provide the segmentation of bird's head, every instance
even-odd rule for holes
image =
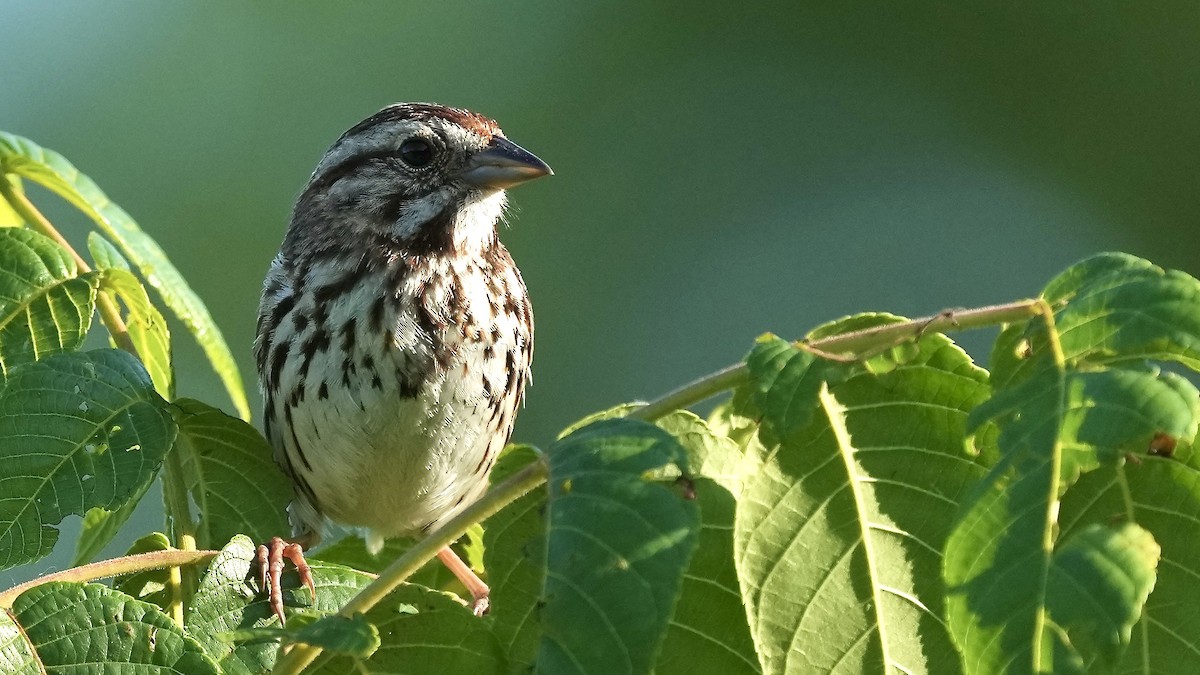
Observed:
[[[418,253],[435,253],[442,250],[466,253],[495,241],[495,226],[505,207],[505,189],[553,172],[545,162],[506,138],[496,122],[477,113],[433,104],[399,103],[387,107],[349,129],[326,152],[297,203],[292,228],[311,230],[302,239],[371,235],[382,236]]]

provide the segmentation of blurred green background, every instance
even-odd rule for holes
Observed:
[[[469,107],[498,119],[508,135],[548,161],[558,175],[514,191],[514,224],[503,236],[523,270],[538,314],[536,376],[515,439],[544,444],[568,421],[617,402],[653,396],[738,359],[764,330],[795,337],[820,322],[865,309],[915,315],[1030,296],[1065,265],[1099,250],[1121,249],[1196,274],[1200,147],[1200,7],[1190,3],[993,4],[965,3],[789,3],[770,8],[749,2],[501,3],[430,2],[352,4],[57,2],[27,0],[0,8],[0,126],[67,155],[157,238],[214,313],[253,387],[250,347],[261,281],[286,225],[292,201],[325,149],[344,129],[391,101],[424,100]],[[190,338],[175,330],[181,393],[229,406]],[[0,581],[31,577],[68,563],[78,520],[69,519],[54,557],[2,575]],[[108,553],[119,554],[136,533],[162,528],[154,496]],[[962,342],[983,362],[990,335],[973,335]],[[79,223],[70,210],[43,197],[50,216]]]

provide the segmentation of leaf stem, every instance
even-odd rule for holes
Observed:
[[[23,583],[0,593],[0,608],[11,608],[13,601],[24,592],[36,586],[54,581],[79,582],[86,582],[144,571],[190,565],[206,562],[215,557],[220,551],[207,550],[191,551],[169,550],[138,554],[97,562],[51,574]]]
[[[1046,304],[1040,300],[1022,300],[1014,302],[971,309],[947,310],[934,315],[902,322],[874,327],[813,340],[800,340],[795,343],[798,348],[811,350],[819,356],[841,356],[850,355],[856,358],[865,353],[876,353],[931,333],[946,333],[1026,320],[1042,314]],[[692,382],[629,413],[629,417],[650,421],[656,420],[676,410],[689,407],[748,381],[748,369],[744,362],[727,367]]]
[[[443,548],[461,537],[471,525],[483,521],[517,499],[545,482],[549,469],[540,456],[536,461],[492,488],[481,498],[425,537],[380,573],[379,577],[353,597],[338,613],[345,617],[368,611],[437,554]],[[278,660],[273,671],[273,675],[296,675],[315,660],[321,652],[320,648],[304,644],[297,644]]]
[[[167,526],[176,547],[182,551],[196,551],[196,525],[191,516],[182,463],[176,445],[167,454],[163,472],[163,488],[167,514]],[[186,585],[182,569],[174,566],[169,573],[170,601],[166,608],[169,615],[182,629],[184,619],[185,599],[193,587],[191,574],[189,573]]]
[[[22,192],[17,191],[4,173],[0,171],[0,193],[18,215],[36,231],[51,238],[70,254],[75,261],[79,272],[86,273],[92,270],[90,266],[65,238]],[[97,296],[97,304],[102,320],[116,344],[122,349],[138,357],[138,355],[116,303],[107,291],[98,291]]]

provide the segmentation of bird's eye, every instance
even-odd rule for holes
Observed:
[[[422,168],[429,165],[432,161],[434,156],[434,149],[431,143],[425,139],[417,138],[412,138],[403,142],[399,149],[399,153],[402,160],[411,167],[416,168]]]

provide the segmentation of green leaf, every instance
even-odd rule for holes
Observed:
[[[1114,528],[1093,523],[1071,537],[1055,552],[1049,574],[1047,606],[1051,619],[1065,630],[1073,646],[1084,655],[1089,672],[1098,672],[1097,667],[1112,673],[1131,638],[1131,632],[1155,583],[1155,570],[1161,552],[1150,533],[1133,524],[1127,523]]]
[[[650,673],[679,593],[683,574],[697,539],[699,516],[697,505],[672,488],[672,482],[655,479],[668,474],[688,476],[686,453],[670,435],[648,424],[632,420],[607,420],[592,424],[553,444],[547,454],[550,464],[548,513],[549,531],[541,642],[537,657],[537,671],[548,673]]]
[[[535,661],[540,633],[539,608],[545,576],[546,542],[546,487],[541,486],[511,503],[488,519],[483,535],[484,563],[490,588],[491,611],[488,616],[495,634],[509,659],[512,673],[529,670]],[[497,484],[539,458],[540,453],[531,446],[509,445],[502,452],[490,477],[491,485]]]
[[[381,645],[369,659],[324,654],[304,672],[316,675],[341,675],[348,673],[465,673],[472,675],[502,675],[509,672],[501,647],[485,621],[478,619],[453,596],[410,584],[403,584],[366,614],[364,618],[378,629]]]
[[[109,199],[92,180],[78,171],[72,164],[59,154],[41,147],[29,140],[12,134],[0,132],[0,173],[16,174],[40,184],[61,196],[93,220],[106,235],[113,240],[136,266],[141,274],[197,339],[224,384],[239,415],[244,419],[249,419],[249,408],[239,372],[230,350],[204,304],[194,293],[154,240],[144,233],[127,213]]]
[[[387,540],[381,550],[374,554],[369,551],[363,538],[357,535],[349,535],[315,551],[308,559],[346,566],[357,570],[374,574],[378,574],[413,546],[418,540],[408,537],[398,537]],[[465,596],[465,588],[443,564],[435,558],[430,560],[415,573],[408,578],[408,582]],[[461,545],[455,546],[461,550]]]
[[[131,266],[114,245],[97,232],[93,231],[88,232],[87,245],[96,269],[101,271],[113,269],[129,272],[133,271]]]
[[[57,355],[14,369],[7,387],[0,394],[0,462],[5,468],[0,480],[0,569],[31,561],[49,553],[58,537],[55,526],[68,514],[82,514],[93,506],[115,510],[152,480],[175,436],[176,428],[140,363],[127,353],[114,350],[99,350],[90,352]]]
[[[190,496],[199,508],[196,540],[201,548],[212,548],[230,540],[235,534],[246,534],[256,541],[263,541],[290,531],[285,507],[295,497],[290,481],[283,475],[273,460],[273,450],[259,432],[246,423],[198,401],[180,398],[172,407],[179,430],[174,450],[180,452]]]
[[[166,321],[151,302],[143,286],[132,273],[113,268],[100,272],[100,289],[115,295],[125,307],[124,318],[129,336],[140,358],[161,396],[169,400],[174,399],[174,377],[169,333]]]
[[[959,673],[958,656],[942,621],[944,591],[938,580],[942,545],[968,488],[985,469],[963,449],[968,412],[988,396],[987,375],[943,335],[927,335],[912,349],[881,355],[872,372],[855,367],[847,378],[819,390],[809,425],[787,434],[761,433],[747,438],[734,530],[735,557],[753,636],[764,673],[878,672]],[[729,429],[740,430],[748,419],[762,419],[762,428],[793,428],[796,406],[772,405],[764,411],[742,396],[738,415],[726,409],[719,417]],[[751,380],[757,401],[787,401],[786,378]],[[893,317],[869,316],[840,321],[825,332],[893,321]],[[801,377],[790,379],[797,400],[812,396],[812,384]],[[784,353],[775,358],[786,363],[797,357]]]
[[[378,628],[365,619],[362,615],[347,617],[339,615],[331,615],[319,619],[288,635],[286,641],[290,643],[302,643],[318,647],[330,654],[345,655],[361,659],[369,658],[382,645]]]
[[[115,578],[113,584],[114,588],[137,599],[152,603],[160,607],[165,607],[172,597],[168,587],[171,574],[170,569],[155,569]],[[144,536],[135,541],[126,552],[126,556],[146,553],[173,550],[174,548],[165,534],[156,532]]]
[[[25,225],[24,221],[6,199],[0,196],[0,228],[19,228]],[[16,194],[23,194],[24,190],[20,178],[15,176],[12,176],[7,178]]]
[[[1054,598],[1076,597],[1082,591],[1057,587],[1067,581],[1053,569],[1064,556],[1073,561],[1070,584],[1088,576],[1096,582],[1124,576],[1135,588],[1153,587],[1155,555],[1138,545],[1139,554],[1119,559],[1094,553],[1110,547],[1091,529],[1079,534],[1081,549],[1071,549],[1073,539],[1056,545],[1058,497],[1084,473],[1102,466],[1116,467],[1125,453],[1147,450],[1160,434],[1189,440],[1196,435],[1198,393],[1186,380],[1149,369],[1077,372],[1066,367],[1055,342],[1058,333],[1035,333],[1021,372],[971,415],[975,425],[993,418],[1000,427],[999,444],[1003,455],[966,504],[946,549],[945,575],[949,592],[947,617],[970,672],[1044,672],[1052,668],[1073,672],[1091,671],[1097,662],[1109,670],[1131,637],[1126,626],[1138,618],[1144,598],[1142,591],[1120,594],[1093,585],[1090,600],[1114,603],[1089,610],[1097,616],[1108,614],[1108,626],[1089,626]]]
[[[1192,675],[1200,649],[1200,625],[1195,610],[1200,606],[1200,559],[1195,554],[1197,522],[1200,517],[1200,470],[1183,462],[1157,456],[1143,456],[1139,461],[1104,467],[1085,475],[1063,497],[1060,515],[1061,537],[1072,542],[1077,534],[1099,525],[1109,529],[1114,521],[1133,519],[1151,533],[1161,548],[1161,561],[1157,568],[1157,580],[1130,638],[1130,644],[1119,663],[1118,672],[1172,675]],[[1137,546],[1125,546],[1116,558],[1138,551]],[[1112,606],[1136,608],[1137,602],[1128,602]]]
[[[1079,360],[1095,363],[1144,360],[1178,361],[1194,370],[1200,370],[1200,281],[1180,271],[1166,271],[1142,259],[1124,254],[1106,253],[1085,260],[1073,266],[1048,284],[1042,297],[1056,309],[1055,322],[1067,365]]]
[[[76,263],[69,253],[48,237],[26,229],[4,228],[0,230],[0,386],[13,366],[39,359],[54,353],[77,350],[81,346],[90,326],[95,304],[97,277],[93,273],[79,277]]]
[[[148,481],[132,494],[126,502],[116,509],[111,510],[100,507],[95,507],[88,510],[84,517],[76,547],[76,552],[71,566],[79,566],[91,562],[115,536],[132,515],[153,482]]]
[[[34,587],[17,598],[10,613],[0,615],[0,669],[7,673],[142,673],[192,675],[219,675],[218,667],[195,640],[185,636],[178,626],[156,607],[100,585],[53,582]],[[18,626],[22,632],[18,638],[12,630]]]
[[[810,423],[817,409],[819,392],[838,366],[795,347],[786,340],[768,334],[759,338],[746,360],[750,375],[756,406],[765,415],[765,427],[779,439],[783,439]]]
[[[204,646],[208,654],[218,661],[225,675],[268,673],[275,663],[278,645],[269,640],[235,643],[222,639],[224,635],[244,630],[278,626],[278,621],[270,611],[266,596],[258,592],[257,567],[253,564],[256,546],[249,538],[240,535],[233,538],[209,567],[188,610],[186,621],[189,630]],[[344,567],[314,560],[310,562],[318,599],[313,605],[306,588],[300,586],[295,570],[289,565],[283,576],[285,610],[289,617],[298,616],[297,612],[326,614],[335,612],[360,590],[372,581],[374,576]]]
[[[726,675],[753,674],[761,672],[742,600],[734,557],[734,526],[736,501],[741,492],[742,449],[729,438],[716,435],[702,419],[682,410],[663,417],[657,424],[677,439],[687,450],[696,500],[701,512],[701,526],[698,544],[688,567],[664,643],[654,670],[656,675],[687,674],[696,672],[698,664],[704,664],[704,671]]]

